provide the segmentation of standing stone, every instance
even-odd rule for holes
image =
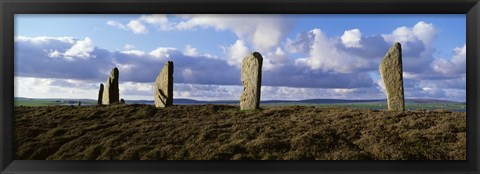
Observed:
[[[101,82],[98,96],[98,100],[97,104],[100,105],[102,104],[102,100],[104,88],[104,86]]]
[[[243,92],[240,98],[240,109],[243,110],[258,109],[260,103],[261,85],[262,67],[263,59],[260,53],[254,52],[243,59],[241,70],[241,78],[243,86]]]
[[[383,80],[386,91],[387,98],[388,110],[405,111],[404,99],[404,95],[402,62],[401,43],[396,42],[389,50],[383,59],[379,67],[379,70]]]
[[[120,101],[121,104],[125,104],[125,100],[122,98]]]
[[[154,96],[155,106],[158,108],[162,108],[170,106],[174,105],[173,104],[173,75],[174,69],[173,63],[172,61],[168,61],[164,66],[159,74],[156,79],[155,83],[154,92]]]
[[[118,103],[119,101],[119,85],[118,81],[119,77],[119,72],[117,68],[115,68],[117,67],[113,68],[108,79],[107,79],[104,91],[103,90],[102,104],[106,105]]]

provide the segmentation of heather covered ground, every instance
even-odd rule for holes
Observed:
[[[15,159],[62,160],[272,160],[466,160],[466,112],[452,112],[445,110],[428,111],[424,110],[402,112],[344,108],[326,108],[311,106],[262,106],[261,110],[240,111],[237,105],[181,105],[160,109],[151,105],[134,104],[128,105],[94,106],[15,106]]]

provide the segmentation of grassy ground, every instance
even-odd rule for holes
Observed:
[[[257,111],[240,111],[238,106],[218,105],[180,105],[162,109],[158,109],[150,105],[115,105],[111,106],[55,106],[33,107],[19,106],[15,108],[15,159],[24,160],[29,159],[68,160],[72,159],[89,160],[162,160],[166,159],[181,160],[300,160],[466,160],[466,114],[462,112],[452,112],[444,110],[434,111],[408,111],[404,112],[348,109],[344,108],[324,108],[305,106],[269,106]]]

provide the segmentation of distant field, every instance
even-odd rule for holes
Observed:
[[[323,108],[341,108],[364,109],[369,109],[386,110],[387,108],[386,103],[378,102],[369,102],[347,103],[330,103],[326,104],[293,102],[289,103],[285,102],[280,103],[272,103],[268,102],[266,103],[261,103],[261,106],[313,106]],[[84,99],[80,100],[69,100],[47,99],[24,99],[20,100],[16,99],[15,102],[15,106],[44,106],[67,105],[78,105],[78,101],[81,101],[82,105],[95,105],[97,104],[95,100],[88,100]],[[456,112],[466,112],[466,105],[459,103],[420,103],[410,102],[406,101],[406,110],[419,110],[423,109],[428,110],[436,110],[441,109],[448,110]],[[174,104],[181,105],[195,105],[208,104],[199,102],[197,103],[183,103],[174,101]],[[153,104],[153,102],[149,102],[147,103],[136,103],[139,104]],[[228,105],[238,106],[238,103],[234,104],[230,103]],[[129,103],[129,101],[126,102]]]
[[[20,100],[16,99],[15,102],[15,106],[47,106],[66,105],[78,105],[78,100],[66,100],[46,99],[24,99]],[[86,101],[82,100],[81,103],[83,105],[93,105],[97,103],[94,101]]]
[[[466,114],[462,112],[450,112],[445,110],[433,111],[388,111],[342,108],[323,108],[308,106],[263,106],[261,110],[240,111],[238,106],[226,105],[181,105],[160,109],[150,105],[127,105],[95,106],[65,106],[15,107],[15,125],[14,143],[16,160],[198,160],[466,160]]]

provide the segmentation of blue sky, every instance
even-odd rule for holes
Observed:
[[[249,52],[258,51],[264,56],[262,99],[290,99],[294,100],[314,98],[372,99],[385,98],[384,89],[378,74],[378,63],[393,42],[401,42],[403,49],[403,60],[406,98],[432,98],[465,101],[465,48],[466,33],[465,15],[140,15],[32,15],[22,14],[15,16],[15,96],[38,98],[64,97],[69,98],[96,98],[99,84],[105,81],[111,68],[117,66],[120,70],[120,85],[121,99],[153,99],[153,82],[165,61],[174,60],[175,97],[205,100],[236,99],[241,95],[240,68],[241,61]]]

